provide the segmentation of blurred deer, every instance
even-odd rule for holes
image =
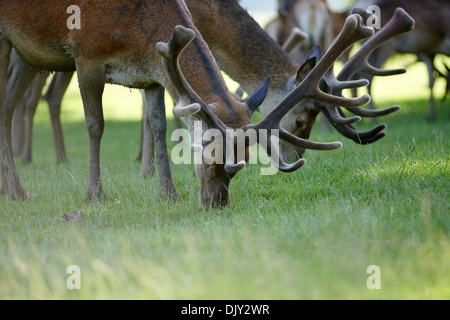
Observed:
[[[14,112],[12,141],[14,155],[22,157],[25,163],[32,163],[32,135],[33,119],[40,99],[44,99],[48,104],[50,113],[56,153],[56,162],[63,162],[67,160],[60,117],[62,99],[69,85],[74,72],[57,72],[53,77],[46,94],[42,97],[42,92],[49,76],[48,72],[38,73],[28,89],[18,103]],[[14,69],[14,64],[9,67]]]
[[[295,50],[291,54],[292,58],[298,63],[303,63],[308,52],[317,45],[320,45],[323,50],[327,50],[333,39],[341,31],[341,27],[335,35],[334,32],[335,28],[333,23],[334,17],[328,8],[325,0],[279,0],[278,17],[273,20],[266,26],[266,30],[269,35],[280,44],[284,44],[294,28],[298,28],[307,34],[307,39]]]
[[[356,108],[367,103],[371,97],[347,98],[321,90],[320,85],[337,58],[352,44],[373,35],[373,29],[364,25],[359,15],[349,16],[340,36],[321,59],[311,58],[304,66],[304,80],[291,92],[259,123],[251,124],[252,115],[263,101],[268,90],[269,80],[264,81],[245,102],[238,101],[229,92],[214,58],[192,22],[183,0],[149,0],[139,2],[123,0],[77,1],[82,15],[81,28],[69,28],[65,14],[72,4],[70,0],[52,1],[17,0],[13,2],[0,0],[0,117],[0,146],[2,166],[2,192],[7,192],[12,199],[26,199],[27,195],[20,181],[12,155],[11,130],[14,108],[35,77],[37,70],[77,72],[90,142],[90,162],[89,179],[86,197],[88,201],[104,199],[100,173],[100,146],[104,128],[102,97],[105,84],[109,83],[144,89],[148,107],[143,122],[149,122],[156,142],[160,175],[160,192],[171,198],[178,197],[170,172],[166,141],[166,121],[163,95],[165,87],[177,102],[173,113],[183,118],[192,133],[195,129],[195,120],[201,120],[203,130],[216,129],[228,140],[223,146],[224,161],[220,164],[203,162],[195,166],[200,185],[200,204],[205,207],[223,206],[229,203],[229,188],[231,180],[248,162],[248,143],[240,159],[234,156],[236,138],[234,129],[241,129],[244,133],[253,131],[266,133],[253,143],[261,143],[280,171],[293,172],[305,164],[303,157],[291,164],[285,163],[271,145],[271,135],[278,131],[279,138],[298,148],[321,150],[334,150],[343,146],[339,142],[319,143],[297,137],[280,127],[281,119],[301,101],[314,100],[329,104]],[[14,72],[7,78],[10,59],[15,64]],[[197,141],[196,149],[207,147],[207,142]],[[344,87],[360,85],[361,81],[345,83]],[[335,82],[333,87],[342,87],[343,83]],[[36,15],[45,16],[47,19],[36,19]]]
[[[357,5],[366,9],[371,5],[379,6],[381,17],[381,25],[384,25],[397,7],[402,7],[416,20],[416,28],[411,32],[398,37],[389,41],[379,48],[371,55],[370,60],[374,66],[379,67],[395,52],[406,53],[411,53],[420,55],[427,66],[429,79],[430,96],[429,101],[429,112],[428,116],[432,121],[436,116],[435,105],[433,89],[435,81],[434,72],[434,60],[437,54],[450,55],[450,24],[448,20],[450,16],[450,1],[444,0],[429,0],[425,1],[413,0],[367,0],[355,2]]]

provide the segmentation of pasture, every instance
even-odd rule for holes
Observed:
[[[172,166],[173,177],[182,199],[172,204],[158,198],[158,177],[143,179],[140,174],[140,164],[135,159],[139,143],[141,102],[138,92],[115,86],[108,86],[104,96],[106,127],[102,145],[102,176],[107,202],[92,204],[84,202],[88,176],[89,145],[76,78],[72,83],[63,103],[62,118],[69,163],[56,164],[48,111],[44,102],[38,107],[33,138],[33,164],[25,165],[17,158],[17,166],[30,200],[26,202],[13,202],[4,196],[0,197],[0,299],[450,299],[449,142],[449,101],[440,101],[445,85],[440,79],[436,85],[438,115],[435,122],[427,122],[428,96],[425,64],[413,64],[406,75],[376,80],[373,98],[378,107],[401,104],[401,111],[381,119],[388,125],[387,136],[373,145],[359,146],[343,138],[335,131],[325,132],[317,124],[310,138],[320,141],[343,141],[343,149],[329,152],[309,151],[305,154],[307,165],[295,173],[261,177],[258,165],[250,166],[241,171],[231,184],[231,206],[218,210],[201,210],[198,203],[198,181],[191,166]],[[68,278],[67,267],[77,265],[81,271],[81,290],[69,290],[66,284]],[[381,290],[369,290],[365,282],[371,276],[366,271],[372,264],[380,267]],[[79,209],[85,215],[82,221],[67,223],[61,221],[62,214]],[[390,60],[390,67],[401,67],[415,59],[406,55]],[[374,125],[365,119],[357,128],[368,129]]]

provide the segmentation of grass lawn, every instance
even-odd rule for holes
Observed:
[[[381,120],[388,124],[387,137],[370,146],[359,146],[333,132],[324,132],[316,125],[311,138],[320,141],[343,141],[343,149],[330,152],[307,151],[307,165],[295,173],[261,177],[258,166],[248,166],[231,183],[231,205],[223,210],[199,210],[197,179],[191,166],[173,166],[173,175],[182,200],[174,204],[157,199],[158,178],[142,179],[139,164],[135,161],[139,140],[141,101],[138,92],[109,85],[104,96],[106,128],[102,146],[102,174],[107,203],[91,205],[84,201],[88,175],[89,147],[76,80],[73,81],[64,101],[62,117],[69,162],[56,165],[48,108],[41,102],[35,121],[33,164],[27,166],[17,159],[18,170],[32,201],[16,203],[0,196],[0,299],[450,299],[449,142],[449,101],[437,103],[438,118],[433,124],[426,120],[428,105],[427,77],[424,64],[414,64],[406,75],[375,80],[374,99],[378,107],[400,104],[402,110]],[[67,267],[77,265],[81,271],[81,290],[69,290],[66,284],[68,278]],[[365,282],[371,275],[366,272],[370,265],[380,266],[381,290],[369,290]],[[84,220],[74,223],[62,223],[61,215],[77,209],[83,212]],[[392,65],[405,65],[412,57],[406,56],[393,60]],[[373,125],[367,120],[357,126],[365,131]],[[442,95],[444,83],[439,79],[435,92]]]

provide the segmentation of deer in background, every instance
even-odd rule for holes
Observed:
[[[272,152],[270,141],[273,130],[279,130],[279,138],[298,148],[322,150],[334,150],[341,147],[341,143],[319,143],[296,137],[280,127],[281,119],[297,104],[306,100],[316,100],[331,104],[349,107],[358,107],[367,103],[371,97],[345,98],[321,91],[319,87],[322,79],[342,52],[355,42],[373,35],[373,29],[362,25],[360,16],[356,15],[349,17],[341,35],[325,55],[305,77],[301,84],[287,96],[258,124],[250,124],[251,116],[264,99],[268,88],[267,80],[244,102],[238,101],[229,93],[218,67],[208,47],[194,26],[183,1],[173,1],[149,0],[140,2],[119,0],[77,1],[83,16],[82,29],[67,29],[67,8],[72,5],[72,1],[60,0],[57,4],[49,0],[36,1],[28,0],[9,1],[1,0],[0,5],[0,132],[0,143],[2,167],[2,192],[7,192],[12,199],[24,199],[28,196],[21,184],[12,156],[11,143],[11,125],[15,106],[35,77],[37,70],[60,71],[77,71],[90,143],[90,162],[89,179],[86,197],[88,201],[100,200],[104,198],[100,174],[100,146],[104,128],[102,97],[105,84],[109,83],[144,89],[150,110],[148,114],[158,150],[159,169],[169,171],[163,175],[167,179],[160,182],[160,190],[169,197],[178,197],[171,178],[166,143],[166,122],[163,96],[165,87],[177,102],[174,113],[184,118],[189,130],[193,132],[195,119],[201,120],[203,129],[212,128],[218,130],[225,136],[228,130],[241,129],[245,132],[266,130],[267,152],[280,170],[288,172],[295,171],[306,163],[302,158],[292,164],[285,163],[276,152]],[[227,136],[224,153],[226,162],[210,164],[204,162],[195,167],[200,184],[200,204],[206,208],[229,204],[229,187],[231,180],[246,164],[248,152],[244,153],[243,159],[228,159],[233,155],[235,136]],[[8,79],[7,72],[11,58],[16,67]],[[317,61],[314,57],[305,65],[307,69]],[[344,86],[356,86],[353,82]],[[335,86],[343,86],[339,81]]]
[[[435,105],[433,93],[433,89],[435,80],[434,75],[434,58],[438,54],[450,55],[450,25],[448,22],[450,15],[450,2],[446,0],[429,0],[425,1],[411,0],[366,0],[364,1],[357,1],[356,5],[366,8],[371,5],[377,5],[380,9],[381,17],[381,25],[384,25],[397,7],[403,7],[416,21],[416,26],[413,31],[391,40],[379,48],[371,55],[370,60],[374,66],[379,67],[395,52],[406,53],[411,53],[420,55],[426,64],[428,70],[430,94],[429,103],[429,112],[428,116],[432,121],[436,116]]]
[[[57,162],[63,162],[67,160],[60,117],[62,99],[68,87],[73,76],[73,72],[58,72],[54,75],[45,95],[42,96],[42,92],[49,76],[49,72],[43,72],[37,74],[34,80],[17,105],[14,113],[12,142],[14,155],[22,157],[24,163],[31,163],[32,159],[32,135],[33,119],[39,102],[42,97],[48,104],[51,118]],[[14,64],[9,67],[14,69]]]
[[[285,42],[293,29],[297,27],[307,34],[307,39],[295,50],[291,54],[292,58],[298,63],[303,63],[308,52],[317,45],[320,45],[323,50],[327,50],[333,39],[341,30],[340,28],[337,34],[334,34],[333,16],[328,8],[325,0],[279,0],[278,17],[271,21],[265,28],[268,34],[281,45]]]

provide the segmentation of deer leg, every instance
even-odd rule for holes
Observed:
[[[24,144],[25,129],[24,116],[26,103],[28,92],[26,92],[24,96],[20,99],[16,106],[14,113],[13,120],[13,129],[12,138],[13,156],[23,156]]]
[[[429,120],[434,121],[436,117],[435,104],[433,92],[434,85],[435,81],[434,74],[434,61],[435,55],[423,54],[422,57],[423,60],[426,64],[428,73],[429,81],[430,94],[429,103],[429,115],[428,113]]]
[[[44,98],[48,103],[50,112],[53,131],[56,154],[56,159],[58,163],[67,161],[67,157],[65,149],[62,127],[60,117],[62,99],[70,83],[74,73],[72,72],[59,72],[56,73]]]
[[[136,157],[136,161],[142,161],[143,153],[143,148],[144,130],[144,119],[142,119],[141,122],[140,139],[140,143],[138,153]],[[143,110],[145,108],[144,104],[143,106]],[[145,99],[143,93],[143,99]],[[144,113],[143,116],[144,118]],[[145,105],[145,102],[144,103]]]
[[[103,71],[99,68],[91,67],[89,63],[81,66],[77,64],[78,75],[80,91],[82,98],[84,109],[86,126],[88,131],[90,144],[90,162],[89,179],[86,197],[86,201],[90,202],[101,201],[105,200],[103,193],[100,172],[100,149],[101,141],[104,131],[104,120],[102,102],[102,97],[105,84],[103,78]]]
[[[174,130],[179,129],[183,128],[182,127],[182,122],[180,117],[176,117],[175,115],[174,120]]]
[[[4,37],[0,32],[0,133],[1,177],[1,181],[0,194],[4,194],[7,190],[8,182],[7,176],[7,172],[6,167],[9,171],[13,171],[12,157],[8,150],[8,146],[6,141],[5,128],[5,121],[4,102],[6,94],[6,89],[8,77],[8,68],[10,60],[11,45]]]
[[[158,84],[144,91],[145,93],[149,111],[151,128],[154,138],[157,151],[157,155],[159,174],[159,192],[160,196],[164,196],[169,200],[177,200],[179,196],[176,190],[172,177],[170,167],[170,162],[167,147],[166,135],[167,133],[167,123],[164,100],[164,88]],[[147,143],[144,138],[144,150]]]
[[[30,69],[29,65],[24,62],[14,51],[11,57],[11,63],[14,67],[12,72],[8,80],[6,91],[7,92],[4,105],[5,115],[5,121],[6,137],[12,154],[12,136],[11,138],[13,116],[16,105],[31,85],[37,74],[37,72]]]
[[[369,56],[368,60],[371,65],[377,68],[380,68],[386,61],[391,55],[393,52],[393,46],[388,44],[386,41],[386,45],[384,45],[378,48]],[[369,84],[367,88],[368,92],[368,93],[372,98],[372,89],[374,76],[372,75],[365,75],[365,79],[369,80]],[[376,109],[375,104],[374,106],[373,98],[369,103],[369,109],[374,110]],[[376,121],[375,119],[372,120]]]
[[[25,133],[24,139],[23,160],[26,163],[32,163],[32,136],[33,118],[37,108],[39,101],[41,97],[41,93],[45,85],[47,77],[49,76],[49,72],[42,72],[44,73],[37,74],[31,86],[27,92],[28,94],[25,111],[25,127],[24,125]]]
[[[8,194],[12,200],[20,199],[25,200],[27,195],[21,184],[17,170],[15,166],[12,154],[11,132],[13,115],[15,106],[30,85],[36,73],[31,71],[28,67],[14,52],[11,59],[11,45],[7,39],[0,33],[0,140],[2,183],[0,193],[8,192]],[[8,67],[10,62],[15,62],[15,67],[11,74],[10,80],[8,77]]]
[[[141,172],[144,178],[149,176],[153,176],[155,172],[154,153],[154,139],[151,122],[151,117],[152,107],[160,103],[161,103],[160,98],[157,92],[154,93],[152,92],[149,97],[144,91],[142,91],[143,105],[143,119],[142,124],[141,147]],[[164,100],[162,103],[162,107],[164,107]],[[152,99],[148,101],[147,99]]]

